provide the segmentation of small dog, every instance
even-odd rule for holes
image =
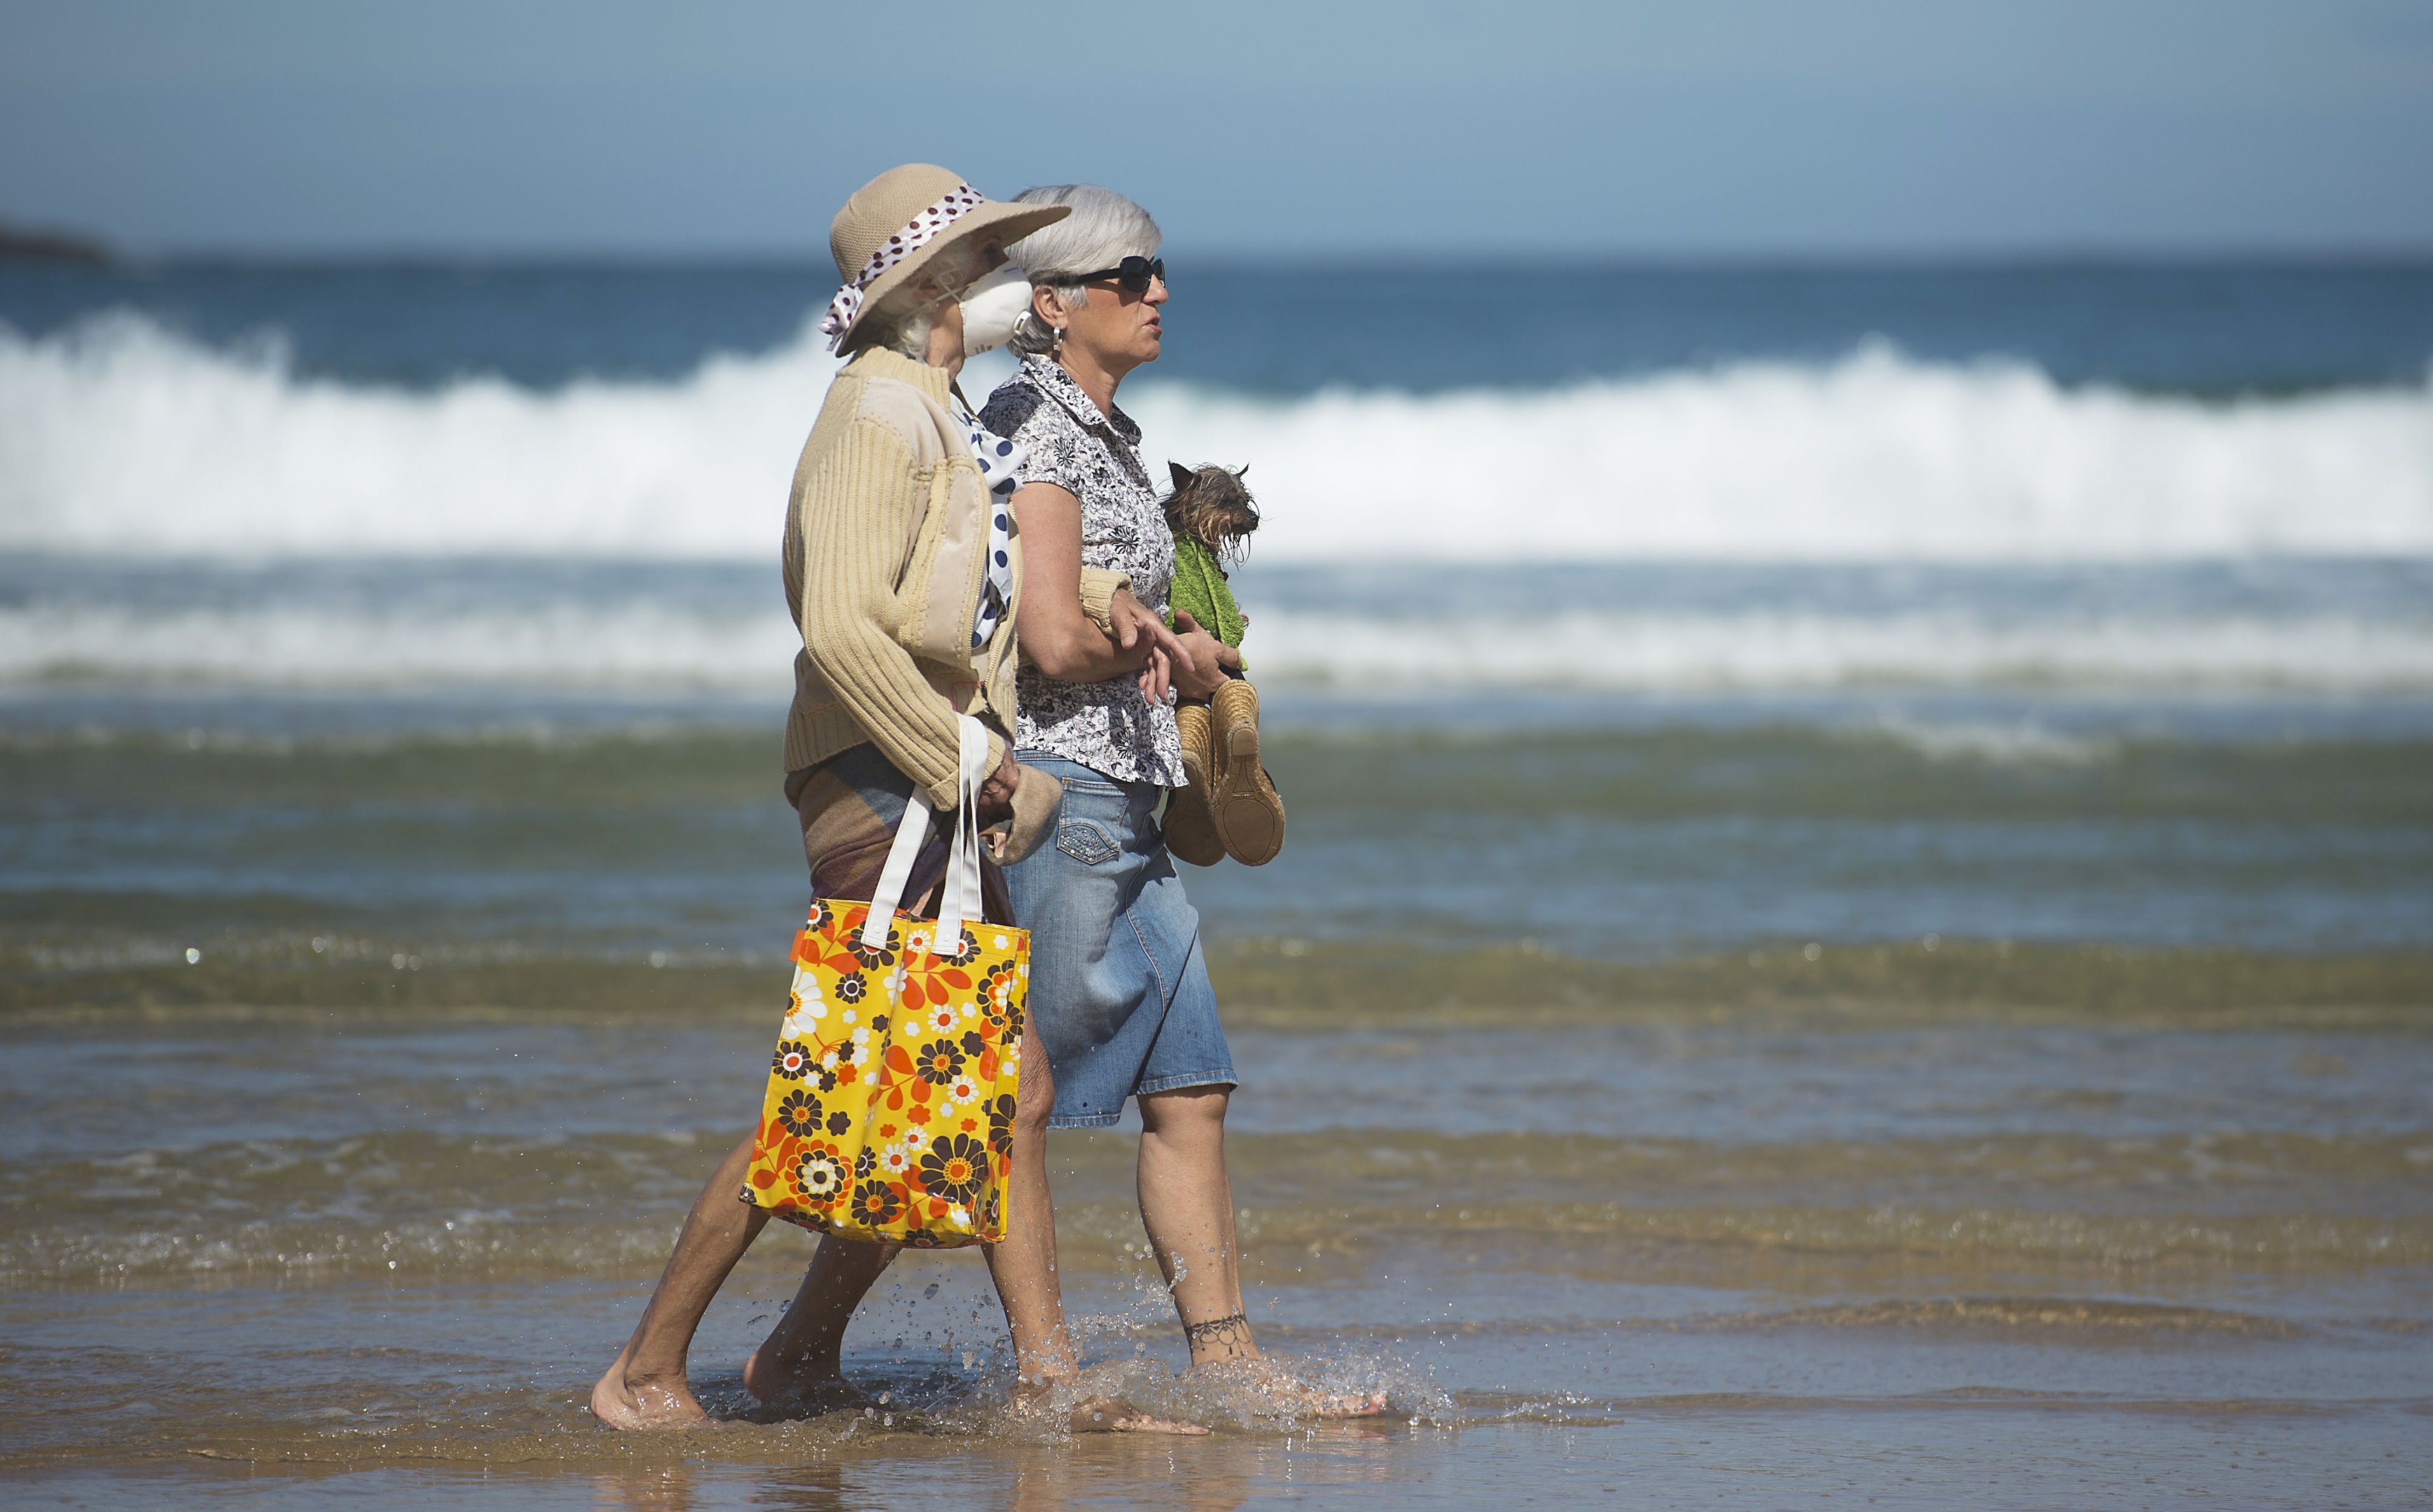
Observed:
[[[1175,490],[1165,502],[1165,515],[1178,544],[1186,538],[1197,542],[1215,557],[1238,563],[1260,522],[1259,511],[1245,483],[1248,467],[1234,470],[1211,464],[1193,470],[1169,462]]]
[[[1246,865],[1263,865],[1280,852],[1284,839],[1285,812],[1259,757],[1258,694],[1241,671],[1227,668],[1228,680],[1210,701],[1183,700],[1176,709],[1187,786],[1174,794],[1164,822],[1167,844],[1173,855],[1195,865],[1212,865],[1228,855]],[[1164,507],[1176,544],[1176,566],[1169,596],[1169,617],[1180,629],[1185,618],[1229,647],[1238,649],[1248,624],[1229,587],[1224,563],[1240,561],[1248,538],[1259,526],[1259,512],[1244,482],[1247,472],[1211,465],[1192,469],[1169,463],[1175,488]]]

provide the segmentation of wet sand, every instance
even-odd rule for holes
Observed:
[[[882,1400],[867,1413],[774,1422],[740,1390],[740,1362],[790,1294],[809,1242],[773,1230],[714,1310],[694,1358],[718,1430],[644,1439],[592,1427],[583,1395],[629,1322],[693,1186],[727,1136],[709,1114],[749,1093],[757,1034],[743,1024],[398,1023],[363,1013],[189,1015],[156,1009],[10,1029],[4,1472],[26,1495],[76,1504],[234,1497],[276,1506],[345,1491],[449,1505],[811,1506],[1255,1504],[1302,1489],[1408,1504],[1623,1497],[1660,1505],[1784,1504],[1832,1491],[1897,1505],[2000,1504],[2414,1505],[2433,1485],[2422,1431],[2433,1409],[2433,1148],[2417,1120],[2433,1039],[2417,1031],[1846,1026],[1757,1020],[1529,1029],[1243,1029],[1234,1161],[1251,1297],[1265,1337],[1319,1382],[1389,1391],[1389,1420],[1316,1429],[1175,1377],[1180,1347],[1131,1214],[1128,1133],[1059,1136],[1057,1184],[1068,1287],[1097,1382],[1220,1430],[1195,1444],[1051,1442],[1008,1423],[1003,1330],[976,1256],[908,1256],[848,1337],[848,1372]]]

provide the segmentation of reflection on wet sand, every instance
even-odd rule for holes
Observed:
[[[964,1504],[1013,1512],[1065,1512],[1069,1508],[1154,1504],[1177,1512],[1226,1512],[1294,1488],[1385,1489],[1403,1477],[1395,1456],[1411,1443],[1411,1431],[1402,1426],[1336,1424],[1311,1428],[1254,1445],[1169,1447],[1131,1441],[994,1445],[984,1451],[915,1439],[887,1440],[858,1457],[764,1470],[747,1477],[687,1466],[592,1477],[594,1512],[689,1512],[696,1506],[731,1505],[743,1487],[752,1506],[825,1512],[841,1509]]]

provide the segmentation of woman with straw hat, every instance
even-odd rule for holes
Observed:
[[[1016,620],[1022,559],[1002,495],[1011,491],[1010,451],[978,432],[952,383],[963,358],[959,294],[1005,261],[1007,245],[1066,215],[1065,208],[991,202],[945,168],[913,163],[891,170],[859,189],[832,221],[831,246],[842,284],[821,327],[849,360],[834,381],[795,469],[783,553],[784,586],[803,638],[785,738],[786,794],[797,812],[815,897],[870,897],[904,811],[917,796],[947,815],[958,807],[959,714],[978,718],[993,731],[979,818],[992,826],[982,883],[990,921],[1012,922],[999,867],[1030,853],[1052,824],[1061,790],[1055,779],[1012,759]],[[765,1210],[738,1201],[755,1143],[747,1134],[705,1184],[632,1338],[591,1393],[592,1412],[614,1428],[678,1426],[706,1419],[687,1384],[687,1351],[706,1305],[768,1219]],[[1043,1140],[1054,1092],[1047,1057],[1030,1054],[1026,1031],[1004,1241],[986,1248],[1029,1395],[1043,1395],[1078,1373],[1059,1295]],[[795,1308],[746,1367],[746,1384],[763,1399],[803,1402],[842,1386],[835,1367],[844,1313],[893,1256],[890,1247],[823,1239]],[[1158,691],[1180,645],[1114,571],[1085,576],[1078,601],[1117,658]],[[1076,1428],[1168,1428],[1103,1400],[1072,1404]],[[946,868],[946,832],[933,829],[905,895],[930,893]]]

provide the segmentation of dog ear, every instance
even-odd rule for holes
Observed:
[[[1169,461],[1169,468],[1175,485],[1179,489],[1189,485],[1195,480],[1195,472],[1178,463]]]

